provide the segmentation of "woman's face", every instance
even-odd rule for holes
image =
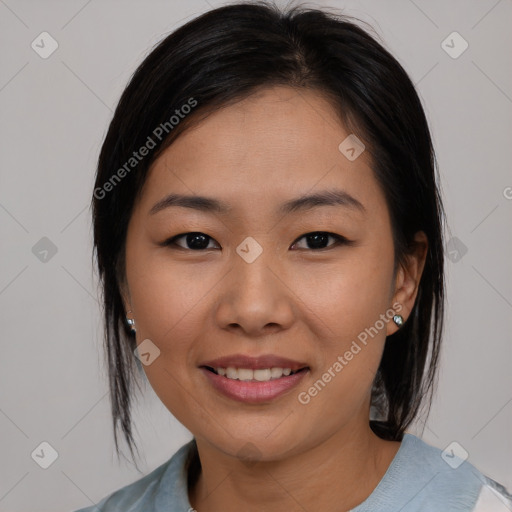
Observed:
[[[315,92],[275,86],[212,114],[197,126],[184,132],[153,165],[129,224],[126,245],[126,270],[125,304],[136,320],[138,344],[142,343],[144,367],[149,382],[169,411],[197,437],[232,456],[253,444],[262,461],[307,449],[343,430],[367,428],[371,386],[379,364],[386,336],[395,332],[391,308],[406,318],[413,303],[403,295],[407,281],[401,269],[393,276],[394,253],[390,220],[384,196],[371,170],[368,152],[350,151],[350,140],[338,147],[350,135],[335,116],[331,105]],[[227,206],[225,212],[198,201],[187,206],[162,202],[171,194],[206,197]],[[305,200],[308,196],[337,190],[340,196],[330,204]],[[242,372],[227,370],[231,379],[204,368],[205,366],[243,368]],[[302,372],[287,376],[275,369],[288,367]],[[164,245],[170,238],[192,232],[197,234],[176,238],[173,244]],[[298,200],[296,207],[285,209],[286,204]]]

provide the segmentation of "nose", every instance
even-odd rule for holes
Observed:
[[[219,291],[218,304],[216,311],[216,322],[221,328],[233,331],[241,331],[248,336],[259,337],[288,328],[293,324],[294,314],[293,300],[294,296],[286,275],[267,249],[263,251],[257,259],[249,263],[234,253],[232,269],[223,280]]]

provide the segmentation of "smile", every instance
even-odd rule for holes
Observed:
[[[293,371],[290,368],[283,368],[277,367],[257,369],[241,368],[228,367],[224,368],[219,367],[217,368],[205,367],[218,375],[224,376],[229,379],[235,380],[264,382],[295,374],[301,370]]]
[[[294,371],[289,368],[272,367],[255,369],[228,367],[227,368],[202,366],[201,370],[206,377],[209,383],[216,391],[229,398],[234,400],[252,404],[267,402],[276,399],[298,385],[309,371],[308,366]]]

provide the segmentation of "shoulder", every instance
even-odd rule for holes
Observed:
[[[94,505],[80,509],[74,512],[116,512],[140,512],[150,510],[154,512],[164,511],[169,512],[187,512],[190,507],[188,500],[187,485],[187,476],[185,468],[185,462],[195,440],[193,440],[181,447],[172,457],[145,476],[134,482],[119,489],[108,495]]]
[[[390,512],[399,509],[403,512],[497,512],[510,512],[512,508],[512,498],[505,488],[483,474],[479,470],[466,460],[467,456],[460,445],[453,443],[443,450],[430,445],[414,435],[406,433],[399,449],[382,480],[369,498],[353,512]]]
[[[402,476],[407,475],[415,495],[411,498],[417,510],[475,511],[500,510],[496,508],[481,508],[484,501],[488,501],[492,498],[501,500],[504,506],[512,498],[505,488],[482,473],[467,460],[467,452],[457,443],[452,443],[444,450],[430,445],[412,434],[405,434],[403,441],[404,445],[403,456],[399,463],[402,467]],[[423,503],[425,508],[419,508]]]

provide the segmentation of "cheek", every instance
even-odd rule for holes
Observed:
[[[335,263],[327,270],[314,272],[314,283],[312,287],[311,272],[304,272],[305,277],[296,276],[297,294],[307,308],[311,310],[320,321],[316,323],[322,327],[323,338],[332,340],[338,349],[342,349],[345,344],[358,337],[361,332],[374,325],[381,315],[385,313],[389,307],[390,287],[392,279],[393,264],[392,260],[393,254],[388,251],[375,251],[370,246],[366,249],[353,250],[352,254],[345,256]],[[381,333],[385,338],[385,328]],[[382,328],[380,321],[377,327]]]
[[[185,343],[184,333],[189,332],[193,318],[197,316],[202,302],[208,290],[214,286],[215,282],[211,272],[207,272],[201,268],[201,264],[181,263],[173,262],[171,258],[166,255],[165,249],[154,251],[134,248],[127,260],[128,276],[133,308],[136,314],[138,328],[143,336],[158,341],[165,346],[172,341],[178,343],[176,348]]]
[[[174,398],[183,394],[180,386],[187,382],[188,376],[187,371],[194,362],[196,341],[199,336],[207,302],[207,292],[215,285],[197,265],[173,263],[164,250],[145,249],[143,244],[134,244],[130,248],[127,244],[127,274],[132,304],[137,326],[137,343],[149,339],[160,351],[158,357],[149,365],[143,367],[152,386],[166,404],[173,404]],[[166,395],[165,400],[161,394]]]
[[[376,244],[375,248],[369,245],[353,251],[353,255],[341,258],[328,272],[315,272],[315,287],[307,286],[305,279],[299,293],[304,303],[314,314],[309,313],[311,320],[318,327],[317,338],[321,340],[323,353],[320,366],[314,376],[314,389],[302,390],[312,397],[310,405],[318,414],[332,403],[338,404],[333,415],[338,420],[342,417],[351,417],[355,412],[369,397],[372,383],[379,365],[386,337],[386,325],[391,319],[389,312],[389,299],[393,268],[393,253],[392,246],[380,246]]]
[[[213,287],[207,278],[199,278],[203,273],[192,265],[174,265],[162,255],[132,252],[128,276],[133,308],[136,313],[137,331],[137,343],[149,339],[159,349],[159,355],[151,364],[142,366],[153,389],[162,402],[177,419],[188,426],[192,421],[204,422],[212,420],[192,397],[194,389],[190,371],[197,355],[196,348],[207,303],[207,291]]]

